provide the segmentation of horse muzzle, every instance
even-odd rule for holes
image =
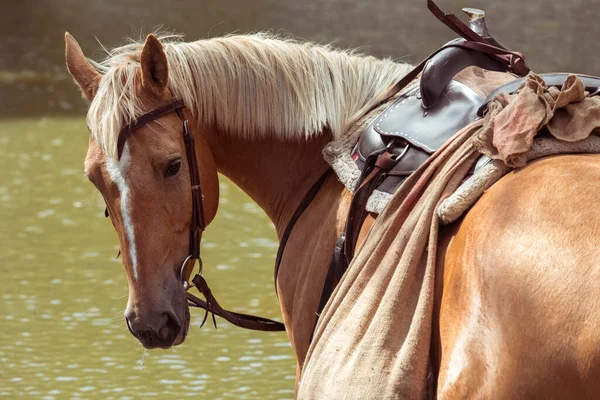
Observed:
[[[188,307],[186,306],[182,318],[177,316],[174,312],[168,310],[160,312],[140,313],[133,310],[127,310],[125,314],[126,322],[129,330],[140,342],[146,349],[160,348],[165,349],[181,344],[185,339],[188,329],[190,316]]]

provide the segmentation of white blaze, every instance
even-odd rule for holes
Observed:
[[[138,274],[137,267],[137,253],[135,243],[134,227],[129,207],[130,189],[125,179],[125,172],[129,165],[130,156],[127,143],[124,147],[120,160],[118,162],[107,156],[106,168],[110,178],[117,186],[120,193],[120,204],[123,227],[129,243],[129,253],[132,265],[134,279],[137,279]]]

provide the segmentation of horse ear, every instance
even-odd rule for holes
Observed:
[[[80,88],[84,97],[91,102],[97,91],[100,79],[102,75],[96,70],[84,55],[77,41],[66,31],[65,36],[66,48],[65,53],[67,68],[75,81]]]
[[[159,95],[162,95],[167,87],[168,83],[168,65],[166,55],[162,45],[159,41],[153,34],[149,34],[142,49],[140,58],[142,73],[142,86],[150,90]]]

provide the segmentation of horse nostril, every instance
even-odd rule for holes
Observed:
[[[168,338],[169,334],[170,331],[168,326],[166,325],[159,330],[158,334],[160,338],[164,340]]]
[[[170,337],[176,337],[179,333],[181,327],[180,325],[171,313],[164,313],[163,316],[166,323],[158,330],[157,334],[161,339],[165,340]]]

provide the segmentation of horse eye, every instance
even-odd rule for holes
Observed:
[[[168,163],[166,171],[166,176],[169,177],[176,175],[179,171],[181,167],[181,160],[177,159],[179,160],[173,160]]]

